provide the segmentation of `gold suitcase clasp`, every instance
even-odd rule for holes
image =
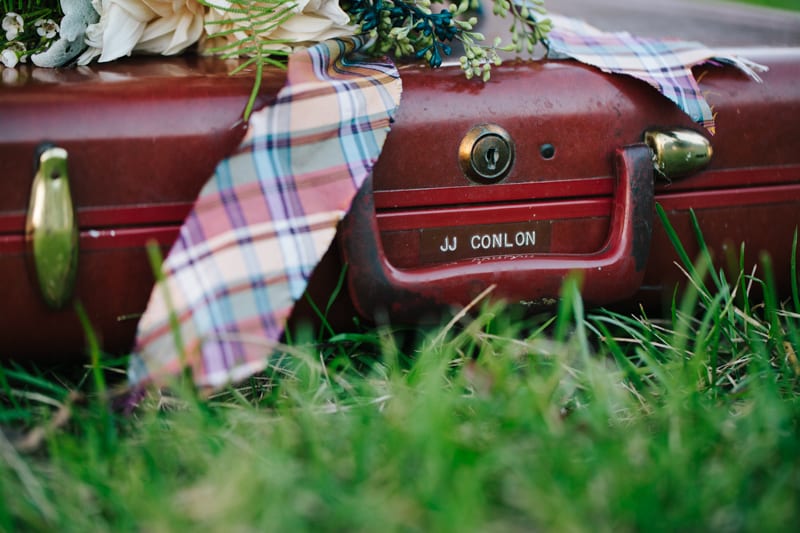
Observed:
[[[710,143],[706,137],[693,130],[682,128],[675,128],[671,129],[655,129],[646,131],[644,135],[644,142],[653,150],[653,160],[656,171],[662,176],[669,180],[675,179],[687,176],[706,167],[709,163],[713,154],[713,150]]]
[[[65,149],[48,144],[40,147],[37,151],[39,155],[36,172],[33,181],[26,223],[26,238],[40,292],[46,304],[51,308],[58,309],[62,307],[71,299],[76,278],[78,259],[78,227],[70,189],[67,168],[67,153]]]

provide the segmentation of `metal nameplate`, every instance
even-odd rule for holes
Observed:
[[[550,252],[551,220],[496,224],[489,224],[436,228],[420,228],[420,264],[439,263],[474,258]]]

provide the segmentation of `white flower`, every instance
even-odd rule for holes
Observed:
[[[59,32],[59,26],[54,20],[50,19],[38,19],[35,23],[36,30],[38,35],[50,39],[54,38]]]
[[[85,65],[99,55],[99,62],[105,62],[129,55],[133,52],[142,52],[167,55],[174,55],[180,53],[199,39],[203,29],[204,8],[195,0],[92,0],[92,4],[101,17],[96,24],[89,25],[86,31],[86,42],[90,48],[78,60],[79,64]]]
[[[20,14],[13,12],[8,12],[4,17],[2,21],[2,28],[6,33],[6,41],[12,41],[23,31],[24,25],[24,21]]]
[[[0,54],[0,62],[7,68],[14,68],[18,63],[18,58],[17,54],[13,51],[9,49],[4,49]]]
[[[348,15],[340,6],[337,0],[295,0],[287,6],[294,4],[291,8],[292,16],[278,25],[271,22],[256,27],[259,38],[266,40],[281,40],[291,43],[310,43],[323,41],[327,39],[355,34],[357,27],[349,24],[350,20]],[[229,34],[202,42],[200,46],[206,49],[213,48],[240,41],[249,37],[252,31],[245,20],[232,24],[219,24],[220,21],[233,18],[242,18],[236,14],[225,10],[231,6],[229,0],[208,0],[212,6],[206,16],[207,31],[211,34],[230,30]],[[254,0],[254,4],[259,7],[275,6],[274,2],[258,2]],[[277,48],[288,49],[288,46],[277,46]]]
[[[6,68],[13,68],[20,62],[25,63],[27,60],[27,50],[25,44],[19,41],[13,41],[7,45],[0,55],[0,61]]]

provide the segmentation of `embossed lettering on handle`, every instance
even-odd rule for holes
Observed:
[[[654,204],[654,173],[651,150],[645,144],[636,144],[615,150],[616,183],[612,203],[607,240],[600,249],[590,254],[561,254],[539,253],[532,244],[529,248],[489,257],[455,256],[449,261],[406,269],[397,268],[388,260],[384,251],[369,181],[359,192],[340,229],[339,240],[344,261],[348,264],[348,289],[355,308],[363,316],[370,318],[390,317],[403,321],[415,321],[435,307],[445,305],[465,306],[490,286],[494,286],[493,297],[519,302],[548,304],[556,301],[565,278],[572,272],[578,272],[583,279],[582,294],[587,304],[600,305],[625,300],[638,290],[643,278],[652,235]],[[468,232],[468,245],[504,248],[507,242],[516,246],[516,234],[522,230],[520,244],[525,244],[525,231],[537,231],[544,237],[544,228],[515,226],[505,232],[500,230],[496,246],[494,234]],[[433,234],[446,250],[464,248],[464,233]],[[512,239],[507,231],[514,231]]]
[[[63,307],[71,298],[76,277],[78,260],[78,228],[71,194],[67,168],[67,151],[62,148],[50,145],[42,145],[38,151],[39,155],[32,187],[26,223],[26,238],[33,265],[36,280],[45,303],[50,307],[56,309]]]

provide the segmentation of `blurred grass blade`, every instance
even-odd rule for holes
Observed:
[[[632,382],[633,386],[640,391],[645,390],[645,384],[640,377],[636,367],[631,361],[629,357],[625,354],[619,345],[615,340],[609,329],[602,323],[598,322],[596,325],[602,335],[602,340],[605,346],[609,349],[617,364],[621,369],[628,380]]]
[[[694,209],[690,209],[689,212],[692,228],[701,253],[705,258],[708,268],[708,272],[711,276],[715,286],[719,292],[723,287],[720,278],[714,267],[714,262],[703,235],[696,215]]]
[[[61,401],[70,391],[62,386],[40,376],[34,374],[32,370],[25,370],[15,365],[15,369],[5,368],[3,372],[6,379],[11,379],[19,382],[22,384],[32,386],[42,391],[56,396]]]
[[[794,306],[795,313],[800,314],[800,292],[798,288],[797,251],[798,239],[798,227],[796,227],[793,236],[790,266],[790,272],[792,299]]]
[[[567,277],[562,285],[555,324],[554,337],[557,342],[565,342],[569,330],[573,326],[575,308],[574,307],[575,301],[573,297],[574,292],[578,292],[582,278],[579,272],[573,272]]]
[[[107,401],[107,386],[101,364],[101,349],[96,335],[84,307],[80,302],[75,302],[75,309],[83,329],[89,354],[93,379],[95,390],[101,402]]]
[[[739,281],[739,294],[742,300],[741,308],[746,316],[751,316],[751,310],[748,278],[745,268],[745,245],[743,242],[740,247],[739,260],[739,270],[740,274]],[[747,328],[749,324],[745,323],[744,327]]]
[[[23,493],[35,506],[36,511],[39,513],[46,523],[52,526],[57,518],[57,514],[54,505],[48,498],[45,490],[40,481],[28,465],[19,455],[11,444],[0,431],[0,457],[8,468],[15,472],[23,489]]]
[[[172,301],[172,297],[166,283],[166,278],[162,269],[163,259],[160,248],[157,242],[152,241],[147,243],[147,252],[150,263],[151,269],[155,277],[156,285],[160,290],[164,299],[168,312],[168,318],[170,329],[178,356],[181,364],[181,368],[188,368],[187,363],[187,356],[181,332],[180,322],[176,312]]]
[[[686,252],[676,231],[670,222],[666,213],[660,203],[656,203],[656,210],[669,240],[679,257],[684,267],[687,271],[691,272],[694,267],[693,263]]]
[[[764,298],[764,320],[770,325],[768,343],[773,351],[785,356],[784,350],[783,339],[784,334],[780,324],[779,313],[779,305],[777,295],[777,287],[775,281],[771,257],[765,252],[760,255],[761,263],[764,270],[764,279],[762,283]]]

